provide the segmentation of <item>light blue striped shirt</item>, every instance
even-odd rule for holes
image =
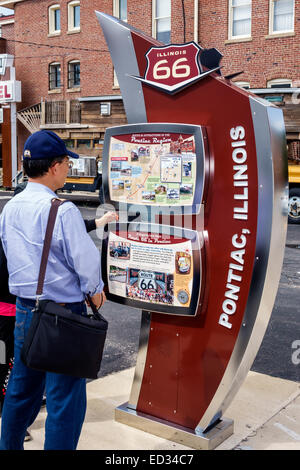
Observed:
[[[15,196],[6,204],[1,215],[0,224],[0,234],[7,259],[10,293],[23,298],[35,299],[36,295],[37,282],[43,245],[51,202],[56,195],[51,189],[39,183],[29,182],[24,191]],[[46,273],[42,298],[56,301],[61,303],[82,301],[88,292],[91,296],[103,290],[103,284],[101,274],[100,253],[91,238],[86,231],[85,225],[79,210],[73,203],[68,202],[59,207],[52,238]]]

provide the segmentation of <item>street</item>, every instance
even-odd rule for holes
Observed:
[[[288,229],[283,267],[278,291],[270,322],[260,349],[251,370],[256,372],[294,381],[300,381],[300,365],[296,359],[300,357],[295,348],[296,340],[299,348],[300,338],[299,303],[300,281],[300,225],[289,225]],[[106,345],[103,358],[100,377],[126,369],[135,365],[138,346],[141,316],[141,311],[123,306],[107,301],[101,311],[109,323]],[[95,219],[97,207],[94,203],[81,203],[76,203],[84,219]],[[0,212],[10,197],[1,196],[0,201]],[[100,242],[95,231],[90,234],[96,245],[100,247]]]
[[[300,364],[294,364],[292,360],[292,356],[295,351],[292,345],[298,339],[298,350],[300,342],[300,308],[299,304],[300,284],[300,225],[293,225],[289,224],[288,228],[284,260],[279,287],[272,314],[264,339],[253,365],[252,370],[272,376],[295,381],[300,381]]]

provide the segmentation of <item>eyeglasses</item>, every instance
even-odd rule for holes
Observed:
[[[67,164],[69,169],[72,169],[73,165],[73,161],[71,161],[67,156],[67,159],[65,159],[59,162],[59,161],[54,162],[53,164],[52,162],[52,166],[56,165],[56,164],[60,165],[65,164]]]
[[[73,166],[73,161],[72,161],[68,159],[66,160],[65,160],[61,163],[67,163],[67,164],[70,170]]]

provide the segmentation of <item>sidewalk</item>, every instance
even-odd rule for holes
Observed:
[[[234,434],[220,445],[216,450],[300,450],[300,387],[298,383],[275,378],[250,371],[247,378],[225,414],[226,417],[234,420]],[[114,409],[128,400],[135,368],[131,368],[88,383],[87,387],[88,395],[88,404],[86,417],[78,447],[79,450],[191,450],[191,448],[166,440],[114,421]],[[33,440],[24,444],[26,450],[43,450],[44,430],[44,424],[47,411],[43,408],[30,430]]]

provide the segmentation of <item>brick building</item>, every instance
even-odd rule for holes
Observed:
[[[222,54],[223,75],[244,71],[233,80],[283,107],[288,137],[291,157],[299,154],[300,118],[298,94],[300,90],[299,50],[300,46],[300,0],[142,0],[138,2],[132,0],[7,0],[0,2],[0,6],[14,9],[14,16],[0,18],[2,40],[6,45],[6,52],[15,55],[16,79],[22,81],[22,102],[18,106],[18,153],[20,157],[24,141],[30,132],[40,127],[52,128],[73,148],[81,154],[101,156],[102,142],[106,126],[127,123],[120,92],[107,47],[94,11],[98,10],[117,16],[165,43],[181,43],[194,40],[203,47],[216,47]]]

